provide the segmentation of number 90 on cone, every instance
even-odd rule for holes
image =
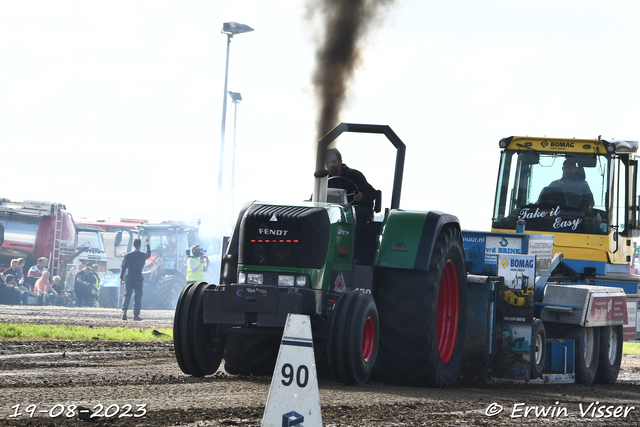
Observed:
[[[292,426],[321,427],[322,423],[317,377],[313,347],[310,319],[308,315],[288,314],[268,397],[262,422],[262,427],[288,427]]]

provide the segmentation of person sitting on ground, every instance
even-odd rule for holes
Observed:
[[[22,282],[24,279],[24,267],[26,262],[24,258],[18,258],[18,267],[16,271],[17,272],[16,279],[18,283]]]
[[[18,259],[12,259],[10,263],[10,267],[4,271],[4,275],[11,275],[17,278],[19,276],[18,275],[17,271],[19,267],[19,263]]]
[[[56,275],[52,279],[52,287],[56,292],[58,296],[57,300],[56,305],[67,306],[71,305],[72,297],[71,293],[65,290],[61,282],[61,277]]]
[[[58,293],[53,289],[49,279],[50,272],[46,271],[42,273],[42,277],[37,280],[34,287],[34,292],[42,299],[43,305],[54,305],[56,302],[58,297]]]
[[[48,270],[47,265],[49,260],[45,257],[40,257],[37,262],[37,264],[32,266],[29,270],[27,276],[28,277],[24,279],[26,283],[32,292],[36,281],[41,277],[43,272]]]
[[[15,279],[15,276],[10,274],[6,275],[4,273],[0,273],[0,304],[19,305],[21,301],[22,297],[22,293],[19,288]]]

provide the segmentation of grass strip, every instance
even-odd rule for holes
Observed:
[[[41,325],[20,323],[16,324],[10,323],[0,323],[0,341],[5,340],[92,340],[129,341],[169,341],[173,339],[173,332],[171,328],[150,329],[115,327],[94,327],[59,325]],[[628,341],[623,343],[623,354],[634,355],[640,355],[640,342],[632,342]]]
[[[632,355],[640,355],[640,342],[624,342],[623,345],[623,354]]]
[[[172,329],[163,328],[159,329],[153,328],[148,329],[116,327],[95,327],[60,325],[41,325],[20,323],[16,324],[12,323],[0,323],[0,340],[96,340],[119,341],[167,341],[172,340]]]

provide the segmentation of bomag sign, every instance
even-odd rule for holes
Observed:
[[[550,141],[544,140],[540,143],[543,148],[547,149],[559,149],[561,150],[569,148],[575,148],[575,141]]]
[[[562,148],[560,149],[567,148],[574,148],[574,142],[560,141],[552,141],[550,142],[551,148]]]

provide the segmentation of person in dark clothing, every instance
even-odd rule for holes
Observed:
[[[360,212],[367,215],[370,218],[372,214],[376,191],[367,181],[363,174],[359,171],[348,167],[342,160],[341,153],[335,148],[327,149],[326,162],[330,177],[343,177],[353,182],[358,188],[358,193],[353,194],[353,200],[351,204],[357,208],[365,208]],[[329,188],[342,188],[348,191],[354,191],[355,190],[347,181],[339,179],[333,180],[329,179]]]
[[[120,275],[121,283],[125,284],[126,290],[122,309],[123,313],[122,320],[127,320],[127,312],[131,297],[135,290],[134,303],[134,321],[138,321],[142,320],[140,316],[143,282],[142,270],[145,264],[146,259],[150,257],[151,253],[151,249],[147,238],[147,250],[145,254],[140,251],[141,243],[141,239],[135,238],[133,243],[135,250],[125,255],[122,264]]]
[[[10,264],[10,267],[4,271],[4,275],[11,275],[15,277],[17,282],[19,283],[18,278],[17,280],[18,275],[17,270],[19,265],[19,261],[17,259],[13,259]]]
[[[5,275],[4,273],[0,273],[0,303],[4,304],[15,305],[19,305],[22,299],[22,293],[18,286],[14,275],[10,274]]]
[[[373,243],[371,230],[372,224],[374,203],[376,195],[376,190],[368,182],[363,174],[357,170],[350,168],[342,162],[342,157],[340,152],[335,148],[327,149],[326,162],[330,177],[328,185],[331,188],[341,188],[353,193],[353,199],[349,202],[354,208],[356,216],[356,245],[354,257],[356,263],[361,263],[368,264],[373,261],[371,248],[375,249],[375,243]],[[331,177],[341,177],[346,179],[331,179]],[[358,186],[356,190],[349,181]]]
[[[97,298],[97,294],[93,285],[94,281],[90,266],[89,268],[87,265],[84,269],[77,273],[74,286],[74,290],[76,297],[76,302],[78,307],[87,305],[89,306],[93,306]]]

